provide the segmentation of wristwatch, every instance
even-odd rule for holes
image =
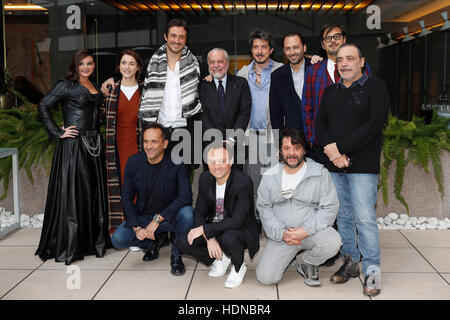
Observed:
[[[160,223],[162,222],[162,216],[161,218],[160,214],[155,214],[152,220],[159,224]]]

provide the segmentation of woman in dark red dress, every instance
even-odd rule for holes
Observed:
[[[130,156],[140,151],[141,146],[142,126],[138,118],[139,105],[142,86],[138,82],[138,80],[143,68],[143,64],[139,54],[134,51],[129,49],[124,49],[119,57],[119,62],[117,68],[121,75],[121,79],[115,83],[114,88],[106,98],[106,119],[107,123],[106,138],[106,151],[107,173],[108,194],[110,226],[115,227],[119,226],[123,222],[124,218],[121,206],[121,188],[126,162]]]

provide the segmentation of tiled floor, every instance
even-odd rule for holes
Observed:
[[[7,299],[138,299],[181,299],[196,300],[259,299],[266,300],[341,299],[364,300],[370,299],[362,294],[362,283],[363,277],[352,279],[347,284],[337,285],[328,281],[331,274],[338,269],[340,262],[334,266],[320,269],[322,287],[312,288],[305,285],[301,276],[293,269],[288,269],[279,285],[265,286],[257,281],[255,271],[259,257],[265,243],[265,239],[261,240],[261,250],[252,262],[247,255],[248,271],[243,284],[236,289],[228,289],[223,286],[226,277],[218,278],[209,278],[207,267],[185,256],[186,273],[180,277],[171,276],[169,267],[170,247],[162,248],[158,260],[146,263],[142,261],[142,252],[109,250],[105,258],[99,259],[91,256],[82,261],[78,261],[68,268],[63,264],[52,261],[43,262],[34,255],[39,239],[41,229],[21,229],[0,241],[0,299]],[[380,230],[382,258],[382,294],[372,299],[450,299],[450,231],[409,231]]]

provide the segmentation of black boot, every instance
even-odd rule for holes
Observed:
[[[343,264],[338,271],[331,276],[330,281],[334,283],[344,283],[348,281],[351,277],[354,278],[358,277],[360,273],[359,266],[359,262],[352,262],[351,257],[347,255],[344,255],[343,258],[344,262]]]

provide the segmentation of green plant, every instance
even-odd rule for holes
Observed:
[[[442,196],[444,195],[442,165],[440,159],[440,155],[443,150],[450,151],[450,130],[447,130],[447,125],[450,120],[439,117],[434,109],[431,124],[425,124],[424,118],[413,117],[412,121],[403,121],[389,114],[387,125],[383,132],[383,150],[382,148],[383,159],[380,170],[381,180],[379,187],[382,188],[383,202],[387,207],[388,201],[388,193],[387,180],[391,163],[395,160],[397,165],[395,170],[394,191],[395,197],[404,205],[409,215],[409,207],[401,193],[403,185],[403,181],[406,165],[411,162],[423,168],[429,174],[428,166],[430,159],[434,172],[434,176],[438,186],[438,189]],[[408,155],[404,156],[407,149]]]
[[[40,163],[46,169],[48,174],[51,167],[51,162],[55,146],[55,142],[51,140],[44,126],[39,120],[37,106],[28,102],[20,93],[15,92],[24,103],[22,107],[16,108],[0,110],[0,147],[5,148],[17,148],[19,151],[19,168],[25,168],[28,177],[33,184],[34,182],[31,169],[33,165]],[[0,196],[0,200],[5,198],[8,188],[9,181],[11,174],[12,163],[10,159],[0,159],[0,180],[3,180],[4,190],[3,194]],[[52,111],[53,116],[58,126],[63,124],[62,113],[58,111]]]

